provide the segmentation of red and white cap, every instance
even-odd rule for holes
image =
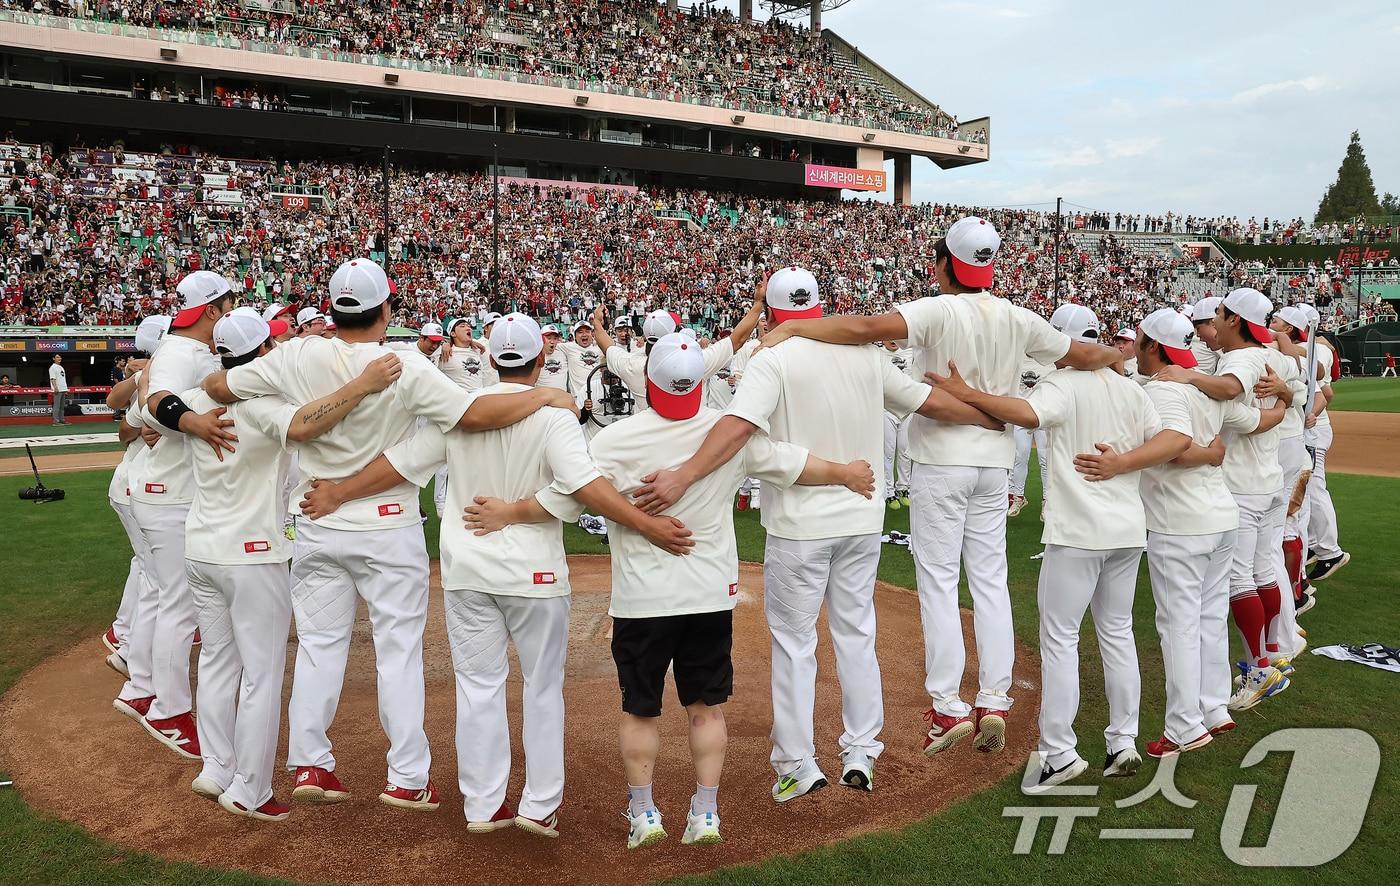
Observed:
[[[992,286],[994,270],[994,261],[1001,244],[1001,238],[993,225],[982,218],[969,216],[954,223],[947,232],[944,239],[952,258],[953,269],[957,280],[964,286],[986,289]]]
[[[1086,306],[1075,304],[1066,304],[1056,310],[1051,322],[1052,326],[1077,341],[1092,343],[1099,341],[1100,322],[1094,312]]]
[[[348,314],[361,314],[377,308],[390,298],[391,288],[386,274],[379,264],[368,258],[355,258],[341,264],[330,279],[329,292],[332,308]],[[302,326],[300,313],[297,319]]]
[[[165,315],[145,317],[137,327],[134,344],[137,350],[149,354],[153,353],[170,328],[172,318]]]
[[[274,302],[267,306],[262,313],[263,319],[271,323],[273,320],[290,311],[290,306]]]
[[[172,328],[183,328],[191,326],[199,320],[206,306],[222,297],[232,289],[228,280],[214,272],[201,270],[192,272],[184,277],[177,286],[175,291],[182,296],[181,306],[171,323]]]
[[[1276,315],[1297,331],[1299,341],[1306,341],[1309,324],[1309,317],[1306,311],[1298,306],[1288,306],[1279,309]]]
[[[275,338],[284,334],[290,331],[290,326],[287,321],[277,318],[268,321],[270,336]]]
[[[302,327],[314,322],[319,319],[326,320],[325,315],[320,312],[317,308],[309,306],[301,309],[296,316],[296,326]]]
[[[269,323],[252,307],[239,307],[222,316],[215,324],[213,331],[213,342],[215,350],[221,355],[240,357],[252,352],[269,339],[270,333]]]
[[[576,333],[582,330],[592,330],[592,324],[586,320],[579,320],[571,328],[571,333]]]
[[[822,316],[822,307],[818,283],[811,272],[803,268],[792,266],[776,270],[768,279],[765,302],[772,313],[775,324],[795,319],[817,318]]]
[[[435,342],[441,342],[444,336],[442,326],[434,322],[429,322],[422,325],[419,331],[420,336]]]
[[[646,315],[642,325],[642,335],[648,343],[654,343],[669,334],[676,332],[680,329],[680,322],[677,314],[663,310],[655,310]]]
[[[1160,344],[1172,364],[1185,368],[1195,368],[1198,362],[1191,349],[1191,344],[1194,337],[1194,327],[1191,321],[1179,312],[1170,308],[1162,308],[1148,315],[1142,322],[1139,327],[1144,336]]]
[[[540,327],[534,319],[522,313],[512,313],[499,318],[491,330],[489,341],[490,356],[497,365],[508,368],[519,366],[536,358],[544,348]]]
[[[1255,341],[1265,343],[1273,341],[1273,336],[1268,327],[1268,319],[1273,310],[1273,306],[1269,299],[1256,289],[1246,287],[1233,290],[1225,296],[1222,303],[1226,309],[1241,317],[1248,327]]]
[[[1208,322],[1214,319],[1217,310],[1223,299],[1216,296],[1208,296],[1197,302],[1192,309],[1192,317],[1193,323]]]
[[[662,417],[673,420],[689,419],[698,413],[703,393],[704,358],[696,341],[679,333],[673,332],[662,337],[653,345],[646,365],[646,387],[649,405]]]
[[[541,328],[541,336],[553,335],[562,338],[562,333],[558,325],[550,322]]]
[[[1115,336],[1115,340],[1136,341],[1136,334],[1132,328],[1124,327],[1119,329]]]

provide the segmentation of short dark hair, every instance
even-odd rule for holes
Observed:
[[[511,366],[507,366],[493,362],[499,376],[503,379],[508,377],[513,378],[528,376],[533,371],[539,360],[540,355],[522,363]]]
[[[940,237],[933,245],[935,263],[940,260],[948,260],[949,263],[948,270],[950,276],[957,285],[964,289],[972,291],[977,288],[969,286],[958,278],[956,268],[952,263],[952,254],[946,243],[946,237]]]
[[[228,354],[221,354],[220,359],[223,369],[228,370],[249,363],[273,344],[273,340],[270,336],[259,346],[246,354],[239,356]]]
[[[367,329],[373,326],[381,317],[383,309],[381,305],[363,312],[350,313],[339,310],[332,305],[331,312],[332,319],[338,329]]]
[[[1239,327],[1241,336],[1247,341],[1259,344],[1264,344],[1255,337],[1252,329],[1247,322],[1241,317]],[[1227,318],[1240,316],[1228,308],[1222,305],[1225,317]]]

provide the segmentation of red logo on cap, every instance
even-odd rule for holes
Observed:
[[[148,494],[165,494],[166,488],[164,484],[156,483],[145,483],[145,492]]]
[[[378,514],[382,517],[400,515],[403,511],[402,506],[398,504],[384,504],[378,506]]]
[[[555,573],[551,572],[533,572],[533,584],[538,585],[551,585],[556,583]]]
[[[244,552],[250,554],[257,553],[266,552],[270,551],[270,543],[266,541],[248,541],[244,543]]]

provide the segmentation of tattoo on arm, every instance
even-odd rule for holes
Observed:
[[[349,402],[349,398],[344,398],[332,404],[326,404],[303,416],[303,423],[308,424],[316,422],[323,418],[328,414],[339,410]]]

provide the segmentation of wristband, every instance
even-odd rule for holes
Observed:
[[[185,414],[193,411],[176,395],[171,393],[160,402],[157,408],[155,417],[161,424],[170,429],[178,431],[180,418]]]

